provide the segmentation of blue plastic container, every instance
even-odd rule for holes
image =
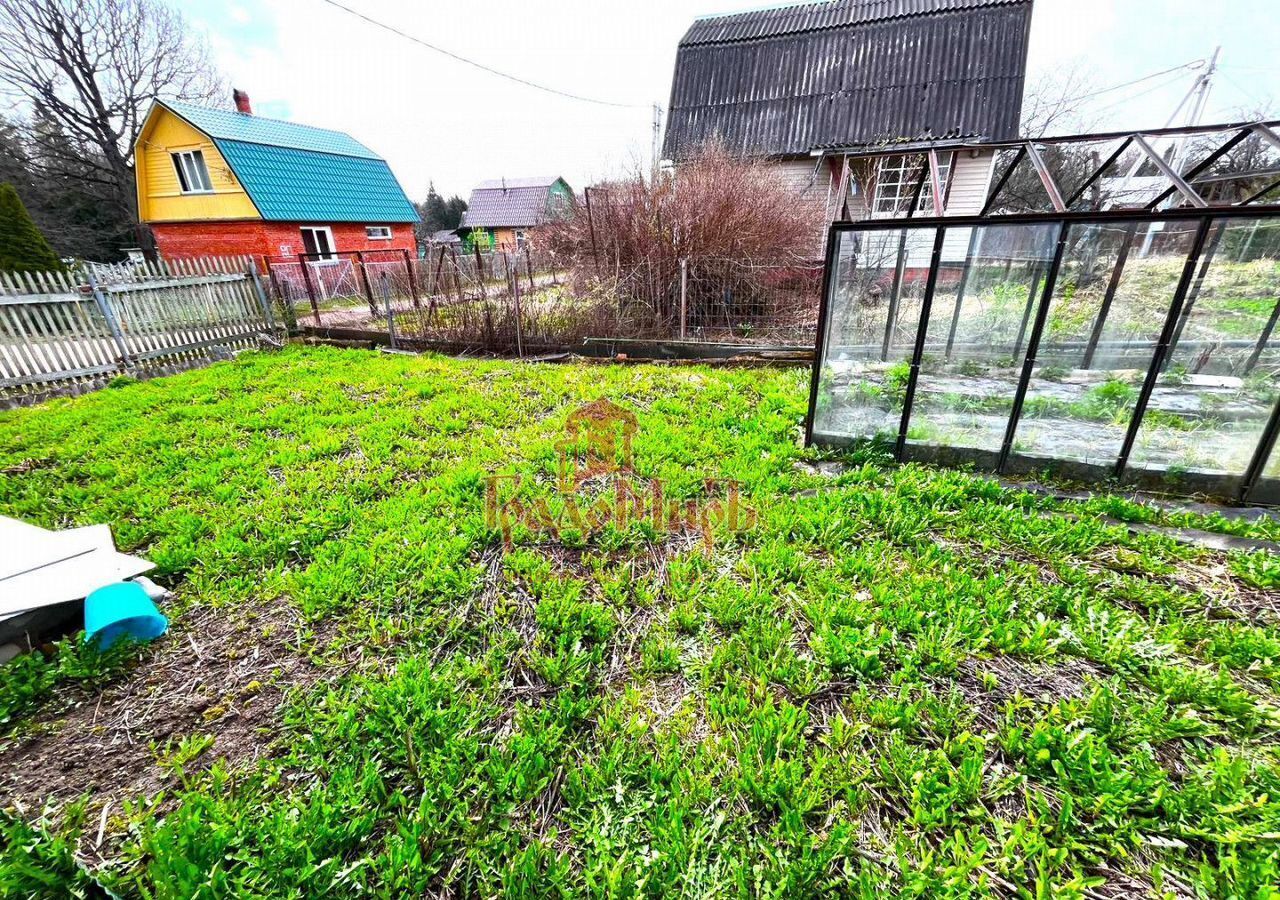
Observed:
[[[169,624],[140,585],[130,582],[119,582],[97,589],[86,598],[84,608],[86,642],[97,636],[104,651],[123,636],[127,635],[138,641],[149,641],[165,633]]]

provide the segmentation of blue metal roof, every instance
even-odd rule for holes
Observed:
[[[385,160],[325,153],[239,141],[217,139],[215,143],[265,220],[285,221],[389,223],[416,222],[419,218]]]
[[[260,117],[229,110],[208,108],[183,102],[164,100],[162,104],[215,140],[231,140],[304,150],[376,159],[380,158],[374,152],[345,133],[286,121]]]
[[[416,211],[385,161],[346,133],[174,101],[160,103],[212,139],[264,219],[278,221],[380,223],[418,222]]]

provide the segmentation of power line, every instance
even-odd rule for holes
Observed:
[[[1147,89],[1112,102],[1097,108],[1094,112],[1102,112],[1125,104],[1170,86],[1177,82],[1180,79],[1176,76],[1166,79],[1155,85]]]
[[[1249,102],[1254,103],[1262,107],[1267,107],[1272,105],[1271,101],[1262,99],[1247,88],[1226,72],[1221,72],[1224,79],[1238,90]]]
[[[1202,59],[1182,64],[1126,82],[1081,95],[1062,101],[1064,103],[1069,103],[1087,99],[1137,84],[1168,74],[1203,65]]]
[[[566,98],[609,107],[634,109],[648,108],[648,104],[621,103],[589,97],[561,90],[534,82],[502,71],[463,56],[407,33],[393,26],[374,19],[335,0],[321,0],[325,3],[360,19],[367,23],[396,35],[426,48],[483,71],[528,87]]]

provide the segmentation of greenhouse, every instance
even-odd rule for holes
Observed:
[[[1257,503],[1280,503],[1280,452],[1275,449],[1280,417],[1280,340],[1280,209],[1252,186],[1265,172],[1233,173],[1233,179],[1202,177],[1250,140],[1271,151],[1280,146],[1270,126],[1254,124],[1227,129],[1227,141],[1194,165],[1176,165],[1178,150],[1155,151],[1143,136],[1099,136],[1119,146],[1105,162],[1086,171],[1068,199],[1051,163],[1071,159],[1061,145],[1014,145],[982,215],[967,217],[903,217],[832,225],[810,402],[809,441],[823,446],[882,440],[899,458],[965,464],[1012,474],[1050,471],[1082,480],[1118,479],[1151,487]],[[1146,182],[1143,207],[1079,199],[1125,161],[1123,153],[1137,145],[1137,182]],[[1048,213],[1001,206],[999,196],[1026,164],[1053,208]],[[1143,163],[1157,175],[1141,176]]]

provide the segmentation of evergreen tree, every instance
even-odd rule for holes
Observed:
[[[452,230],[460,227],[462,221],[462,217],[469,205],[460,197],[455,195],[448,200],[446,204],[445,228]]]
[[[429,186],[427,198],[416,206],[421,220],[417,228],[420,239],[427,240],[436,232],[446,230],[452,231],[460,226],[461,218],[467,207],[466,201],[455,195],[447,200],[437,192],[432,182]]]
[[[62,270],[61,262],[27,211],[14,187],[7,182],[0,185],[0,271],[11,272],[45,272]]]

